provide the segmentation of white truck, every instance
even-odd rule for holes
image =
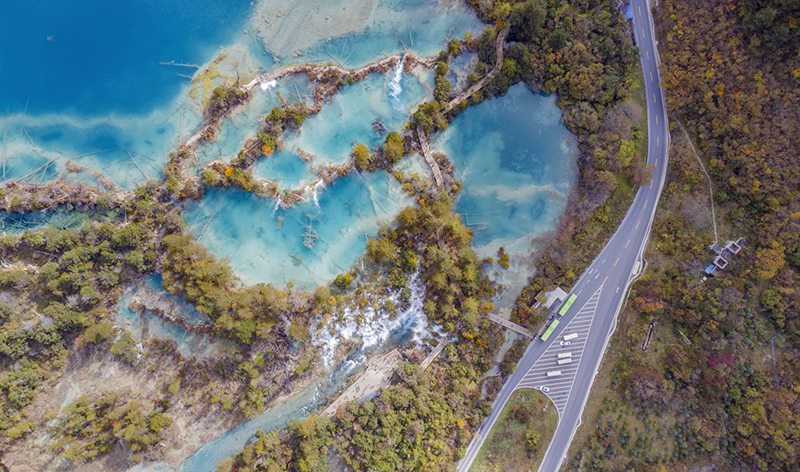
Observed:
[[[569,364],[573,361],[572,360],[571,358],[565,358],[563,359],[559,359],[557,362],[558,365],[562,365]]]
[[[555,370],[557,371],[551,371],[547,372],[546,376],[549,377],[553,377],[562,375],[560,370]]]
[[[557,356],[558,359],[570,358],[572,357],[572,353],[570,352],[562,352],[564,353],[559,353]]]
[[[569,341],[577,338],[579,334],[575,333],[570,333],[572,334],[565,335],[563,336],[563,340],[565,341]]]

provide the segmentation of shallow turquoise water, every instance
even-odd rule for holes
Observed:
[[[354,67],[368,63],[377,58],[406,51],[411,51],[420,56],[434,55],[443,49],[450,38],[461,37],[468,31],[477,34],[484,26],[464,2],[429,0],[378,0],[376,9],[366,27],[359,31],[318,43],[292,60],[300,59],[317,62],[335,62],[350,67]]]
[[[309,118],[301,128],[300,133],[290,136],[286,141],[286,149],[301,149],[315,157],[314,163],[327,162],[340,163],[346,161],[349,157],[354,145],[361,143],[373,148],[381,144],[389,131],[399,130],[408,119],[411,109],[421,102],[432,93],[415,76],[407,74],[398,75],[396,70],[383,75],[374,73],[363,81],[344,88],[330,101],[325,105],[320,113]],[[376,120],[380,121],[387,131],[375,131],[372,124]]]
[[[568,195],[575,178],[576,141],[561,121],[561,114],[554,97],[535,94],[522,83],[510,88],[506,96],[488,100],[463,112],[434,144],[448,155],[455,164],[457,177],[465,183],[456,207],[474,233],[474,246],[479,256],[496,258],[500,247],[504,247],[510,258],[509,269],[494,265],[488,272],[501,288],[495,298],[495,306],[499,315],[507,315],[519,293],[536,270],[531,255],[537,248],[538,240],[555,230],[566,206]]]
[[[0,166],[0,182],[15,180],[21,180],[31,183],[47,182],[55,178],[59,172],[58,167],[54,165],[47,165],[50,160],[32,153],[20,153],[6,159]]]
[[[140,341],[152,338],[176,341],[178,351],[185,357],[198,356],[213,348],[212,339],[206,336],[189,332],[181,326],[164,320],[154,314],[147,311],[140,314],[129,307],[133,297],[140,293],[149,292],[160,294],[160,296],[174,303],[177,309],[172,312],[173,315],[182,318],[191,325],[199,325],[208,324],[212,321],[191,306],[183,302],[173,295],[166,293],[163,287],[160,276],[154,275],[146,279],[142,287],[128,289],[119,300],[115,317],[117,324],[130,330],[136,339]]]
[[[295,188],[305,184],[313,184],[316,179],[315,175],[311,173],[308,165],[299,155],[287,150],[282,150],[259,160],[254,167],[253,172],[254,176],[267,179],[279,184],[280,188],[284,189]]]
[[[281,99],[287,103],[302,102],[309,105],[313,102],[313,87],[305,75],[287,77],[277,82],[266,90],[256,88],[253,92],[250,99],[243,107],[221,121],[219,132],[213,141],[199,145],[196,152],[198,160],[198,171],[205,164],[214,160],[222,160],[229,161],[235,157],[248,138],[254,137],[264,118],[270,113],[273,108],[281,105]]]
[[[555,97],[536,94],[523,84],[518,84],[510,89],[506,95],[470,108],[460,114],[435,144],[445,152],[455,164],[457,176],[464,184],[464,189],[457,203],[457,209],[474,232],[474,242],[477,247],[493,253],[502,245],[518,253],[523,253],[530,249],[533,239],[553,230],[566,205],[566,198],[574,180],[576,143],[574,138],[561,121],[561,113],[555,102]]]
[[[58,117],[41,118],[19,117],[0,119],[0,129],[7,127],[5,149],[9,156],[5,178],[0,177],[0,181],[15,179],[25,175],[43,162],[52,161],[45,174],[39,172],[27,180],[34,182],[43,182],[62,176],[68,181],[76,181],[97,184],[93,172],[98,171],[109,178],[121,188],[130,189],[149,179],[160,179],[167,151],[176,145],[181,134],[178,121],[185,117],[186,123],[199,121],[193,112],[178,112],[166,121],[160,116],[137,118],[88,119],[83,121],[74,118]],[[67,172],[67,162],[78,165],[83,170],[75,173]],[[184,137],[188,136],[188,126],[184,126]]]
[[[57,210],[22,214],[4,212],[0,211],[0,233],[9,233],[13,234],[20,233],[26,230],[31,230],[45,227],[68,228],[76,228],[81,226],[89,219],[89,215],[76,211]]]
[[[478,59],[477,54],[470,52],[462,53],[449,61],[449,65],[448,78],[452,84],[454,90],[458,90],[468,86],[468,76],[472,71]]]
[[[276,209],[274,201],[237,190],[210,189],[201,201],[189,204],[185,212],[185,218],[193,233],[215,256],[228,259],[235,273],[246,283],[262,282],[283,285],[290,281],[304,287],[311,287],[329,282],[335,275],[347,271],[364,251],[367,239],[375,233],[381,223],[389,223],[401,208],[410,203],[394,179],[382,172],[362,176],[352,175],[336,181],[329,187],[317,189],[318,206],[314,203],[313,188],[308,188],[308,200],[301,204],[284,209]],[[304,246],[304,235],[313,233],[318,236],[311,250]]]

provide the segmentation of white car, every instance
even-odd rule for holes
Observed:
[[[560,341],[560,345],[563,346],[569,346],[571,344],[570,341]]]
[[[542,386],[538,387],[541,391],[546,393],[550,391],[551,390],[547,387],[545,386]]]

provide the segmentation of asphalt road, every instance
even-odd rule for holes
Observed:
[[[664,97],[660,83],[659,61],[652,17],[647,0],[632,0],[634,17],[632,25],[636,42],[639,47],[647,102],[648,144],[648,163],[654,166],[653,179],[650,184],[639,189],[629,210],[618,228],[601,252],[578,280],[571,293],[577,294],[577,299],[547,343],[538,338],[531,342],[517,366],[496,398],[490,415],[474,436],[456,470],[466,472],[470,468],[492,426],[515,389],[532,385],[530,379],[537,371],[534,367],[548,359],[548,349],[558,345],[564,331],[575,332],[570,325],[576,316],[584,316],[592,310],[591,321],[580,340],[581,351],[570,372],[574,379],[559,404],[559,423],[540,467],[539,472],[555,472],[561,466],[571,441],[581,421],[581,416],[607,344],[616,326],[616,319],[626,297],[629,285],[643,269],[643,255],[667,171],[669,138]],[[554,362],[552,370],[558,370]]]

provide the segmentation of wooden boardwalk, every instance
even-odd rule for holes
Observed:
[[[432,352],[427,355],[420,365],[422,370],[426,370],[429,366],[442,351],[449,343],[448,339],[444,339],[439,342]]]
[[[533,333],[526,328],[507,319],[498,316],[494,314],[488,314],[489,321],[490,320],[522,335],[532,338],[534,337]]]
[[[503,48],[505,40],[509,32],[509,28],[504,28],[498,35],[495,43],[496,59],[496,63],[492,70],[477,82],[448,102],[443,111],[446,114],[450,112],[460,103],[471,96],[478,91],[482,89],[484,85],[498,73],[502,67],[504,56],[504,50]]]
[[[425,133],[418,125],[416,131],[423,157],[431,169],[433,174],[435,183],[437,188],[442,188],[444,183],[441,171],[431,153],[429,143]]]

